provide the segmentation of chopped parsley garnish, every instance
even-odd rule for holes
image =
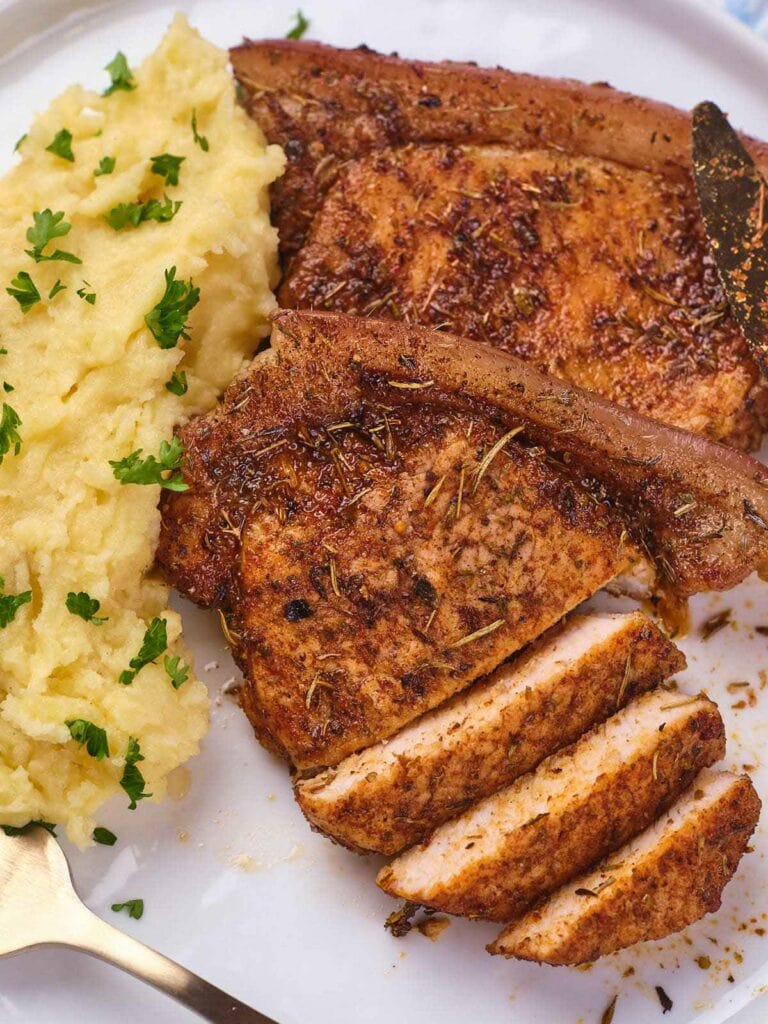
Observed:
[[[105,156],[100,161],[98,167],[94,170],[93,174],[95,177],[113,174],[116,164],[116,158],[111,156]]]
[[[96,827],[93,831],[92,836],[94,841],[99,844],[107,846],[114,846],[117,840],[117,836],[105,827]]]
[[[130,737],[125,757],[125,765],[120,784],[130,798],[129,810],[135,809],[139,800],[153,796],[145,791],[145,779],[136,764],[146,758],[140,753],[140,746],[137,739]]]
[[[142,644],[138,653],[129,663],[129,669],[124,671],[120,674],[119,681],[122,685],[131,685],[139,671],[145,666],[153,662],[166,650],[168,645],[166,620],[155,616],[145,632]]]
[[[164,178],[168,186],[178,186],[180,169],[182,163],[186,158],[182,156],[176,156],[169,153],[166,153],[151,157],[151,172]]]
[[[9,382],[5,381],[3,383],[3,389],[5,393],[11,393],[16,389]]]
[[[164,659],[164,666],[174,689],[178,690],[189,677],[189,667],[180,662],[180,656],[176,655],[174,657],[166,656]]]
[[[11,280],[11,286],[6,288],[6,292],[18,301],[22,314],[26,314],[41,298],[40,294],[31,277],[27,271],[21,271]]]
[[[68,129],[62,128],[55,136],[51,143],[46,147],[46,151],[50,152],[69,162],[74,162],[75,157],[71,146],[73,135]]]
[[[67,235],[71,229],[71,224],[64,220],[65,211],[59,211],[55,213],[50,209],[33,212],[33,226],[26,231],[26,238],[33,248],[24,252],[37,262],[60,260],[76,264],[82,263],[81,259],[74,254],[58,249],[50,254],[44,254],[45,247],[55,238]]]
[[[14,146],[14,152],[19,152],[20,148],[28,136],[26,132],[18,139]]]
[[[88,282],[84,281],[84,285],[76,291],[77,295],[86,302],[91,305],[95,305],[96,301],[96,293],[87,291],[87,288],[91,287]]]
[[[87,622],[91,622],[95,625],[100,625],[107,621],[107,617],[95,617],[100,608],[100,602],[96,599],[92,598],[85,592],[69,592],[66,599],[66,606],[69,612],[80,617]]]
[[[18,609],[32,600],[32,591],[27,591],[14,595],[1,593],[5,585],[4,577],[0,576],[0,629],[7,627],[14,619]]]
[[[174,371],[170,380],[165,385],[166,389],[177,396],[182,396],[188,391],[188,384],[185,371]]]
[[[182,201],[172,201],[167,195],[162,202],[154,197],[143,203],[122,203],[105,214],[104,219],[116,232],[128,226],[137,227],[142,223],[153,220],[162,223],[171,221],[178,212],[182,204]]]
[[[58,294],[62,291],[68,289],[58,278],[48,295],[48,299],[51,300]]]
[[[179,439],[175,437],[169,442],[165,441],[161,442],[158,457],[151,455],[141,459],[142,449],[138,449],[122,460],[109,460],[115,477],[123,484],[140,484],[145,485],[158,484],[164,488],[175,491],[185,491],[189,487],[184,481],[180,470],[184,449]],[[169,472],[171,476],[164,476]]]
[[[138,920],[143,916],[144,908],[144,903],[143,899],[132,899],[121,903],[117,903],[110,905],[113,912],[120,912],[127,909],[130,918]]]
[[[106,731],[102,728],[85,719],[74,719],[66,722],[73,740],[86,747],[88,754],[98,761],[110,756]]]
[[[4,401],[0,418],[0,466],[5,456],[13,448],[14,455],[18,455],[21,447],[21,437],[17,429],[21,426],[21,419],[13,408]]]
[[[119,50],[111,62],[105,66],[105,70],[109,73],[111,80],[110,86],[104,91],[103,96],[108,96],[117,91],[132,91],[137,87],[131,70],[124,54]]]
[[[42,828],[49,832],[52,836],[56,837],[55,824],[41,820],[28,821],[26,825],[19,827],[8,825],[4,825],[0,826],[3,832],[8,836],[18,836],[24,834],[30,829],[36,827]]]
[[[175,279],[176,270],[175,266],[165,271],[165,293],[158,303],[145,317],[145,323],[162,349],[174,348],[180,338],[188,339],[187,325],[187,316],[199,301],[200,289],[194,286],[191,278],[186,282]]]
[[[193,109],[191,121],[191,125],[192,129],[194,142],[198,145],[203,152],[209,152],[209,142],[206,136],[199,135],[197,128],[197,123],[196,110]]]
[[[294,25],[286,35],[287,39],[297,40],[301,39],[309,27],[309,22],[301,10],[298,10],[295,15],[296,21]]]

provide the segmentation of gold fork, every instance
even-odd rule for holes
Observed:
[[[63,946],[80,950],[114,965],[168,994],[209,1021],[237,1024],[277,1024],[274,1020],[251,1008],[159,953],[104,922],[84,906],[75,892],[65,855],[54,838],[44,828],[32,827],[12,838],[0,833],[0,957],[14,955],[38,946]]]

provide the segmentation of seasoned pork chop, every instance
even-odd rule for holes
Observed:
[[[158,560],[169,581],[198,602],[223,609],[235,654],[247,677],[242,703],[259,733],[301,768],[324,767],[391,734],[491,670],[636,558],[630,534],[655,558],[664,585],[682,594],[732,585],[768,559],[768,496],[759,482],[768,475],[756,462],[738,453],[636,416],[538,373],[528,365],[482,345],[413,327],[320,314],[283,312],[274,319],[273,347],[228,389],[222,407],[181,431],[189,492],[165,496]]]
[[[626,847],[611,855],[608,862],[592,873],[575,880],[503,931],[487,949],[495,954],[558,965],[586,963],[640,941],[662,939],[720,908],[722,891],[734,873],[758,820],[761,804],[749,777],[705,771],[671,811]]]
[[[768,418],[768,391],[731,316],[707,250],[690,175],[690,119],[686,113],[610,89],[449,63],[435,65],[328,47],[313,42],[261,41],[233,49],[231,58],[251,113],[271,140],[285,146],[289,169],[273,191],[286,275],[280,293],[281,304],[404,319],[450,330],[508,350],[565,379],[665,421],[744,447],[757,446]],[[768,169],[768,148],[750,141],[751,152]]]
[[[425,844],[411,848],[378,874],[377,882],[388,894],[451,913],[502,921],[516,917],[540,899],[647,827],[691,782],[700,769],[721,759],[725,750],[724,727],[716,706],[710,700],[662,690],[646,694],[588,733],[570,747],[544,760],[538,768],[439,828]]]
[[[614,713],[617,708],[685,666],[684,656],[641,612],[579,615],[546,634],[515,659],[466,692],[409,725],[394,736],[342,761],[338,766],[296,784],[297,801],[312,824],[341,843],[357,850],[393,854],[421,839],[440,824],[534,768],[546,756],[577,739],[585,731]]]

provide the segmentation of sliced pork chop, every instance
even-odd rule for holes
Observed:
[[[544,757],[574,741],[594,724],[609,717],[625,703],[684,667],[685,657],[641,612],[579,615],[546,634],[521,655],[466,692],[419,719],[389,739],[343,761],[336,767],[296,784],[297,801],[313,826],[341,843],[359,851],[394,854],[416,842],[445,821],[534,768]]]
[[[538,769],[439,828],[425,845],[413,847],[380,872],[376,881],[388,894],[450,913],[502,921],[513,918],[649,825],[690,783],[700,769],[722,758],[725,747],[723,724],[716,706],[704,696],[694,697],[663,690],[647,693],[572,745],[544,761]]]
[[[704,772],[669,813],[593,872],[574,881],[503,931],[487,949],[494,954],[558,965],[582,964],[644,940],[657,940],[682,929],[720,907],[723,889],[732,877],[757,824],[761,803],[749,778],[725,773]]]
[[[768,419],[768,390],[731,316],[708,252],[691,178],[690,117],[682,111],[607,88],[450,63],[432,64],[381,56],[369,50],[339,50],[313,42],[259,41],[232,50],[232,61],[251,113],[271,140],[285,146],[289,166],[272,193],[286,272],[280,304],[396,318],[437,326],[506,349],[563,378],[662,420],[741,446],[757,446]],[[748,139],[749,148],[763,168],[768,170],[768,148]]]
[[[303,769],[326,767],[391,734],[499,665],[637,557],[637,545],[653,559],[661,587],[680,598],[702,589],[727,588],[768,563],[768,472],[745,455],[637,416],[534,370],[530,365],[476,343],[413,327],[332,315],[283,311],[275,319],[271,348],[231,385],[219,410],[184,427],[186,492],[165,496],[158,560],[169,581],[201,604],[221,607],[235,655],[247,676],[242,702],[260,736]]]

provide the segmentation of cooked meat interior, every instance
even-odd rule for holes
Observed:
[[[631,536],[654,556],[665,583],[684,595],[701,588],[731,586],[768,557],[768,496],[760,483],[768,473],[744,455],[649,421],[538,373],[528,365],[484,346],[417,328],[329,315],[283,312],[275,320],[273,348],[232,384],[217,412],[192,422],[181,433],[189,492],[165,495],[158,561],[171,582],[198,602],[222,608],[235,655],[246,675],[243,705],[260,735],[302,768],[325,767],[389,735],[491,670],[622,569],[635,556]]]
[[[253,115],[271,140],[285,146],[289,169],[274,189],[274,207],[287,274],[281,293],[282,304],[398,318],[440,327],[502,347],[566,379],[663,420],[739,446],[757,446],[768,417],[768,391],[731,316],[707,251],[691,176],[689,115],[673,108],[597,86],[449,63],[432,64],[381,56],[368,50],[339,50],[312,42],[250,41],[232,51],[233,65]],[[768,148],[750,140],[750,151],[768,169]]]
[[[691,782],[700,769],[722,758],[725,747],[723,724],[716,706],[709,699],[662,690],[645,694],[574,744],[544,761],[538,769],[439,828],[425,845],[413,847],[380,872],[376,882],[389,894],[451,913],[502,921],[515,917],[649,825]]]
[[[345,759],[336,767],[296,784],[297,801],[313,825],[341,843],[357,850],[393,854],[418,841],[440,824],[534,768],[543,758],[573,741],[595,724],[609,717],[625,703],[685,666],[684,656],[642,613],[579,615],[558,626],[480,683],[414,722],[389,739]]]
[[[722,891],[734,873],[758,820],[761,803],[748,776],[726,773],[704,772],[671,811],[626,847],[614,853],[602,867],[574,881],[503,931],[488,948],[491,953],[558,965],[586,963],[637,942],[660,938],[680,930],[720,907]]]

